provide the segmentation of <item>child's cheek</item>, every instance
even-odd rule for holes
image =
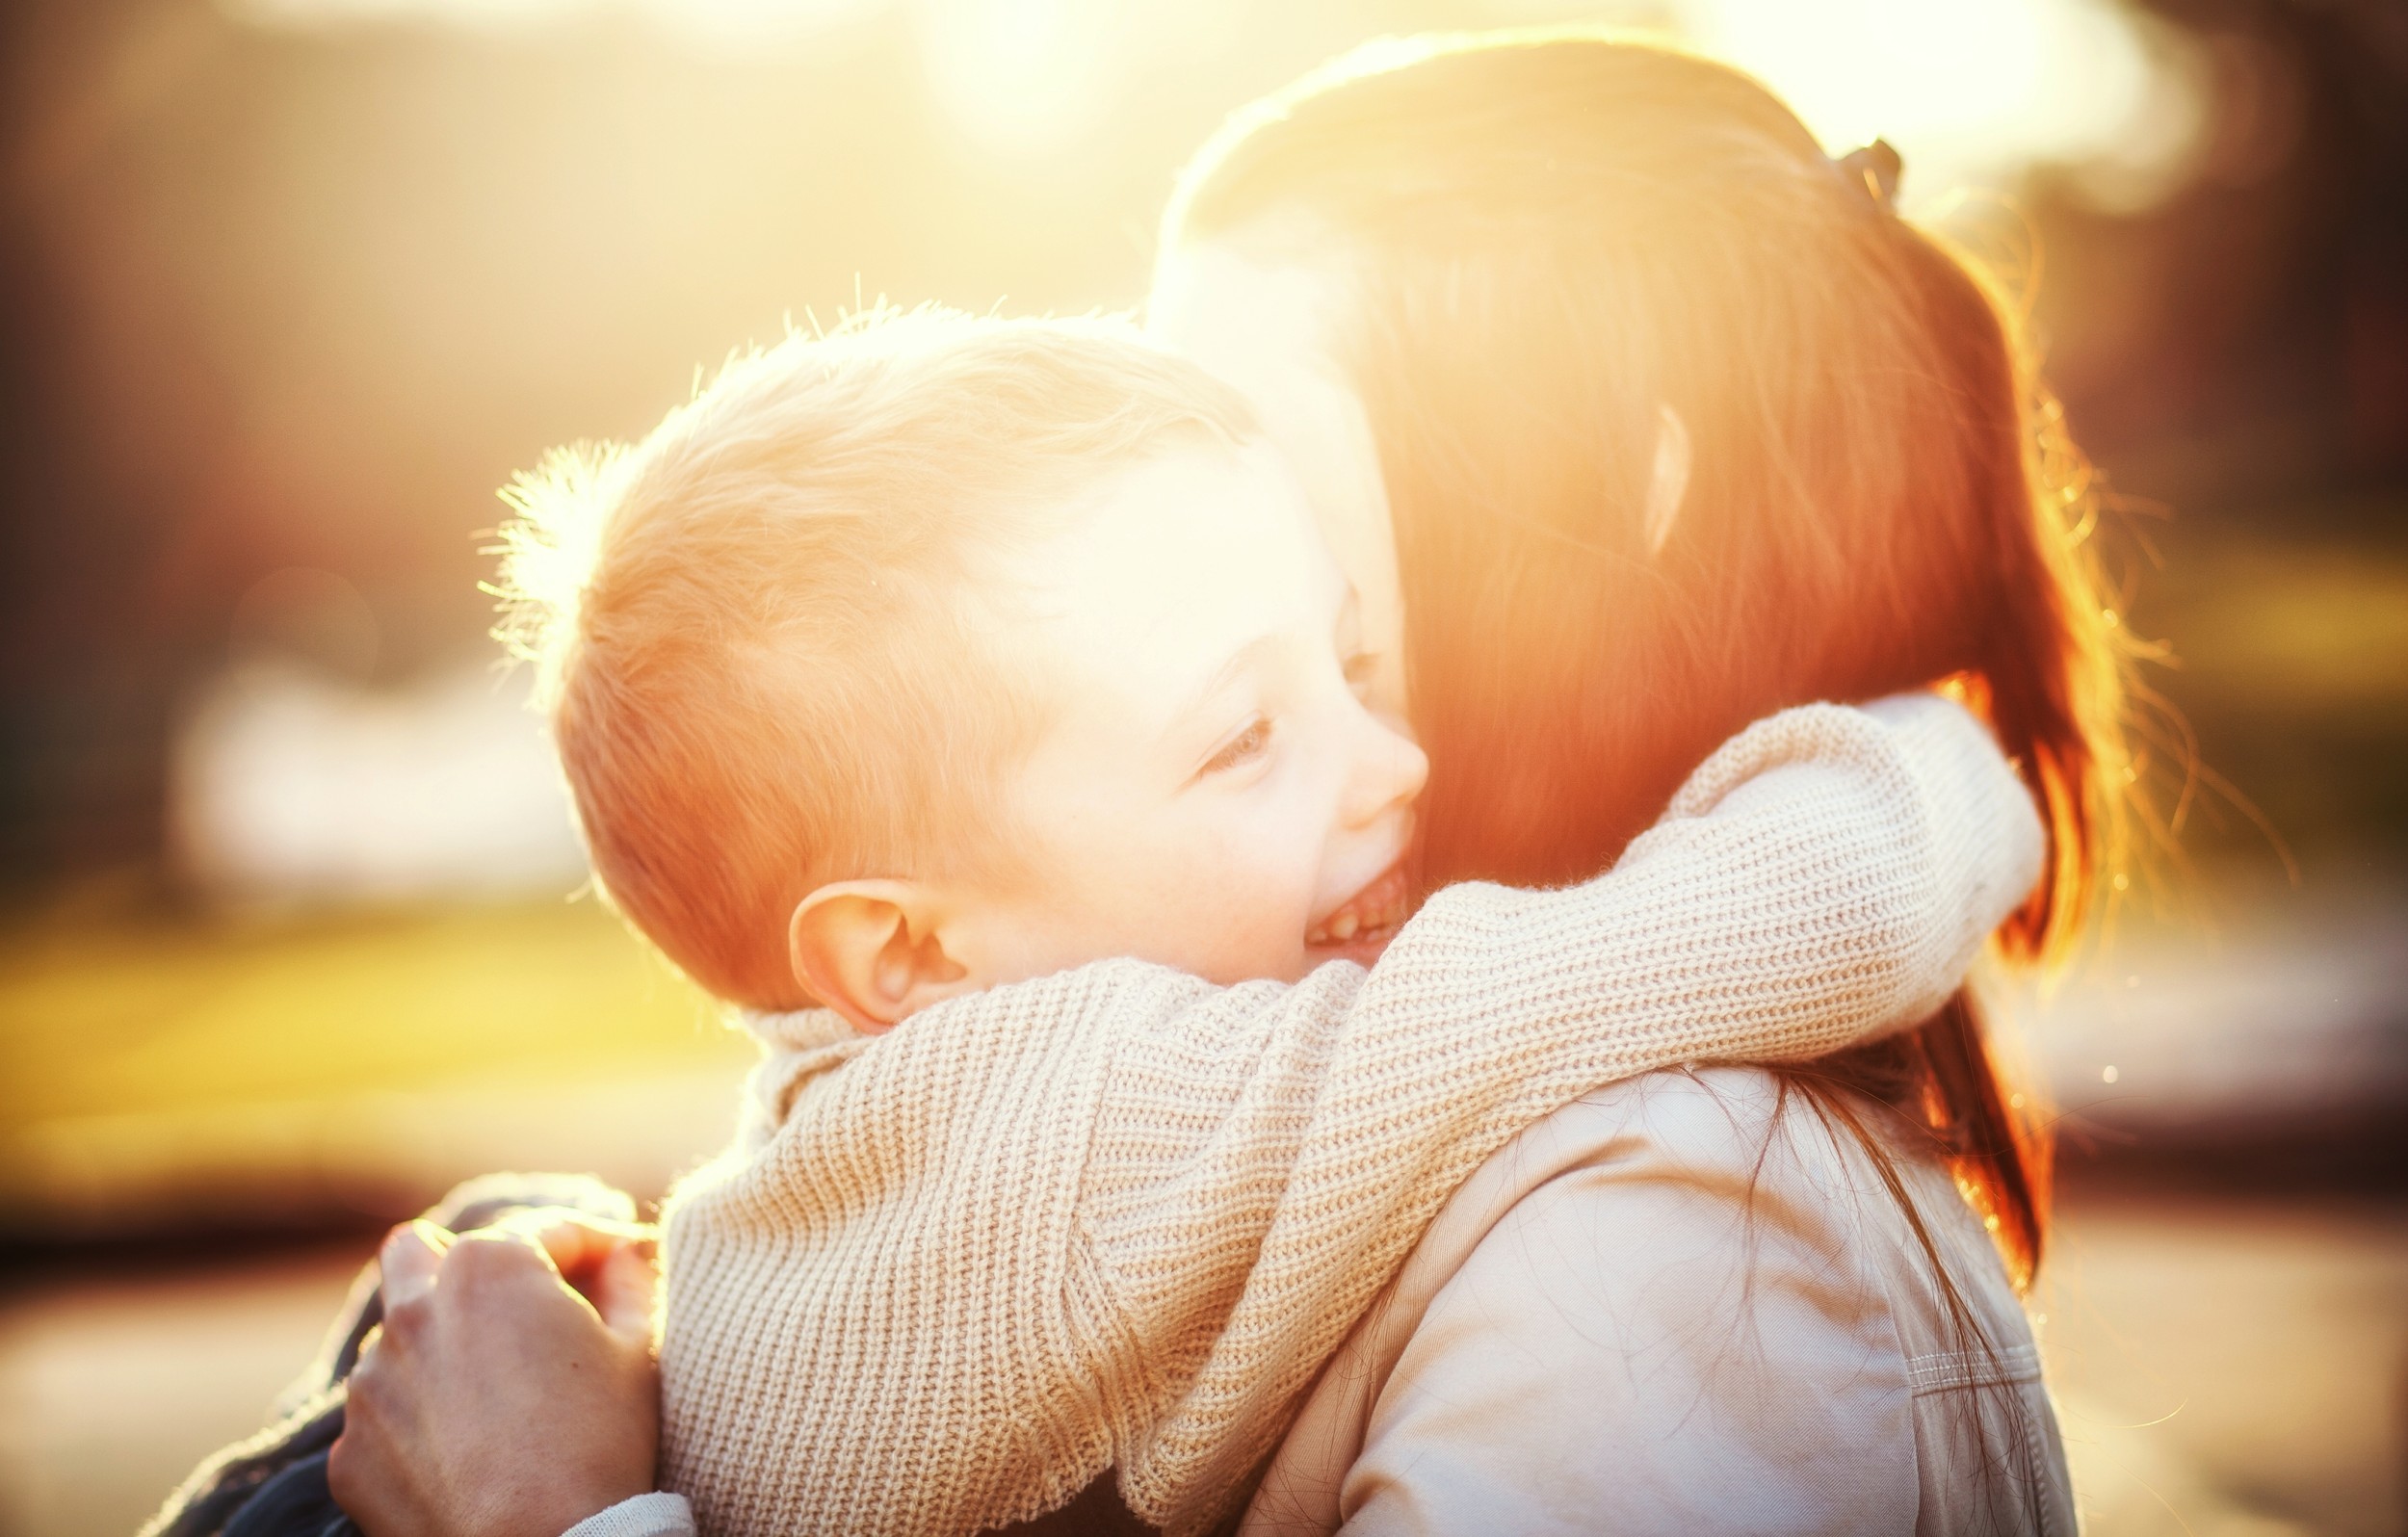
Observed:
[[[1233,837],[1222,843],[1208,871],[1200,871],[1181,898],[1205,931],[1217,934],[1221,971],[1235,977],[1293,980],[1303,973],[1305,958],[1303,937],[1313,916],[1318,869],[1297,856],[1313,851],[1318,841],[1268,835],[1259,826],[1250,840]]]

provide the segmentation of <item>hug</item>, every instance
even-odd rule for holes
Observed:
[[[598,883],[629,924],[759,1037],[732,1145],[677,1185],[653,1230],[538,1203],[477,1233],[418,1223],[387,1240],[381,1312],[311,1473],[361,1530],[627,1537],[823,1532],[2069,1532],[2076,1526],[2065,1459],[2021,1296],[2045,1255],[2050,1159],[2034,1104],[2002,1076],[1974,989],[1982,966],[2041,964],[2072,932],[2120,826],[2120,678],[2084,544],[2083,479],[2005,300],[1972,259],[1898,215],[1886,145],[1834,161],[1761,84],[1685,52],[1584,33],[1375,44],[1238,114],[1188,168],[1167,212],[1144,325],[878,311],[739,359],[639,445],[562,451],[510,489],[505,638],[534,664]],[[299,1529],[175,1516],[162,1531]]]

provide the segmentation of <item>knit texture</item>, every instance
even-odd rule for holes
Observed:
[[[735,1146],[681,1185],[667,1214],[663,1472],[713,1537],[813,1533],[967,1534],[1046,1512],[1113,1467],[1129,1507],[1176,1537],[1208,1530],[1231,1512],[1321,1369],[1463,1178],[1521,1129],[1597,1085],[1679,1062],[1805,1059],[1927,1017],[1958,984],[1983,940],[2037,879],[2044,837],[2029,800],[1981,726],[1952,704],[1923,695],[1861,710],[1812,706],[1764,720],[1717,751],[1609,874],[1543,893],[1467,883],[1434,895],[1372,970],[1332,962],[1297,983],[1217,987],[1157,966],[1118,959],[945,1002],[871,1039],[821,1010],[753,1020],[771,1053],[752,1077]]]

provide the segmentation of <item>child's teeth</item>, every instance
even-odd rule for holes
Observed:
[[[1341,913],[1329,923],[1330,932],[1335,939],[1342,943],[1354,937],[1359,925],[1357,917],[1350,909]]]

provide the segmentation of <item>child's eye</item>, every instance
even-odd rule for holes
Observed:
[[[1267,717],[1255,716],[1246,727],[1223,745],[1200,769],[1199,777],[1239,768],[1264,755],[1269,747],[1272,736],[1272,724]]]

